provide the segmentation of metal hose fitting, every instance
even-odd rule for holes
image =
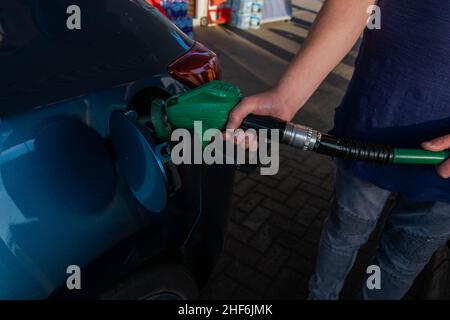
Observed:
[[[291,123],[286,123],[286,125],[283,136],[282,142],[286,143],[294,147],[299,148],[305,150],[313,151],[318,141],[320,141],[321,136],[320,132],[317,131],[309,127]]]

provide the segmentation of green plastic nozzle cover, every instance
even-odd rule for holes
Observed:
[[[394,156],[393,163],[400,164],[418,164],[439,165],[446,161],[450,156],[450,150],[447,150],[439,152],[433,152],[425,150],[419,149],[394,149]]]
[[[194,129],[194,121],[202,121],[202,128],[203,132],[196,132],[201,136],[207,129],[214,129],[223,130],[228,120],[229,115],[231,111],[241,100],[241,92],[239,88],[231,84],[217,80],[208,83],[189,92],[181,95],[174,96],[166,100],[166,107],[165,111],[167,118],[173,129],[181,128],[190,129]]]

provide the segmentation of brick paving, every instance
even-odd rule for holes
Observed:
[[[333,165],[331,160],[322,156],[293,149],[282,145],[282,157],[279,175],[261,177],[257,171],[249,173],[237,172],[233,197],[233,207],[228,227],[228,232],[224,253],[209,284],[202,293],[202,297],[216,299],[264,299],[268,298],[281,299],[304,299],[307,295],[307,282],[314,269],[317,246],[322,224],[329,211],[332,197]],[[320,169],[316,164],[321,163]]]

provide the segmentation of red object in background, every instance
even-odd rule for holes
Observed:
[[[218,9],[219,11],[219,24],[229,24],[231,21],[231,17],[232,9],[228,7],[222,7]]]
[[[147,2],[156,8],[162,13],[166,16],[167,16],[167,13],[166,13],[160,0],[146,0]]]
[[[221,69],[216,54],[197,41],[192,49],[184,55],[177,59],[168,66],[168,70],[170,75],[177,80],[192,88],[197,87],[213,80],[221,80]]]
[[[200,25],[205,27],[211,24],[229,24],[231,17],[231,8],[226,6],[226,0],[209,0],[207,10],[207,16],[200,19]]]

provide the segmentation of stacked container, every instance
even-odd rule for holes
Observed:
[[[174,24],[191,38],[193,38],[193,22],[192,18],[188,16],[188,6],[189,8],[188,0],[173,0],[169,1],[164,1],[164,6],[166,11],[169,18]]]
[[[263,14],[264,0],[254,0],[252,4],[251,16],[250,23],[250,28],[255,29],[259,29],[261,25],[261,22]]]
[[[264,0],[231,0],[232,16],[230,25],[242,29],[246,29],[250,28],[255,29],[259,29],[261,24],[262,15]]]

